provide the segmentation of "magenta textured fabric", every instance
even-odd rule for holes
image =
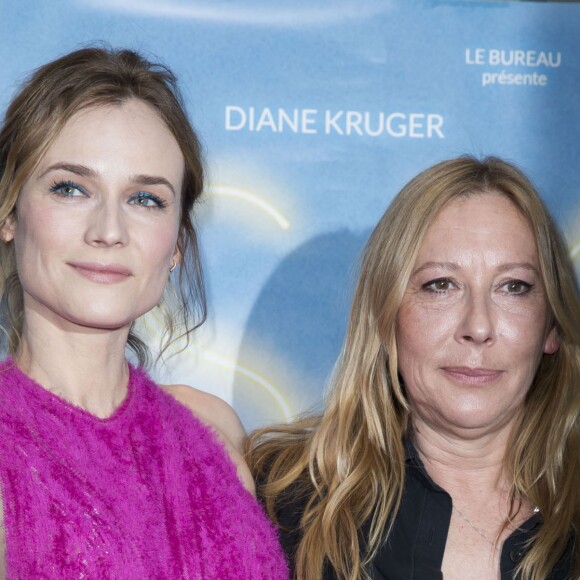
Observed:
[[[128,395],[124,403],[110,418],[100,419],[52,394],[26,376],[9,360],[0,363],[0,465],[6,534],[7,577],[18,579],[254,579],[275,580],[288,578],[287,567],[274,530],[256,501],[243,487],[228,456],[211,431],[192,416],[191,412],[152,382],[142,370],[131,368]]]

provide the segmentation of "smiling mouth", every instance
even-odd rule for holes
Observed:
[[[442,370],[451,378],[462,383],[472,385],[482,385],[490,383],[498,379],[503,373],[502,371],[491,369],[463,367],[444,367]]]
[[[115,264],[85,263],[70,263],[69,265],[78,273],[85,278],[97,283],[106,284],[115,284],[126,280],[133,275],[130,270],[123,265]]]

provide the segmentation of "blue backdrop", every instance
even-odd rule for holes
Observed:
[[[205,143],[209,173],[206,198],[197,215],[207,278],[210,316],[191,346],[153,371],[160,381],[188,383],[214,393],[234,404],[247,428],[284,418],[317,405],[342,341],[358,255],[370,231],[401,186],[418,171],[439,160],[464,153],[501,155],[519,164],[534,180],[567,236],[576,265],[580,265],[580,150],[577,143],[580,127],[580,4],[411,0],[239,0],[54,0],[50,2],[0,0],[0,41],[1,51],[0,104],[3,109],[24,77],[38,65],[78,47],[100,41],[138,49],[151,58],[163,60],[177,73],[191,116]],[[154,346],[159,332],[154,314],[143,322],[143,331]]]

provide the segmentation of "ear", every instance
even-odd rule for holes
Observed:
[[[175,247],[174,251],[172,255],[172,261],[177,265],[181,264],[182,260],[182,253],[180,249],[180,245],[178,242]]]
[[[6,243],[11,242],[14,238],[16,226],[16,221],[13,213],[8,216],[0,227],[0,236],[2,240]]]
[[[559,334],[556,326],[553,326],[548,333],[545,340],[543,352],[546,354],[554,354],[559,349],[560,343]]]

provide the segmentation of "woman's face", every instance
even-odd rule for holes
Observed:
[[[155,306],[159,301],[167,281],[172,260],[179,258],[176,247],[180,217],[180,200],[184,161],[179,146],[156,112],[143,102],[134,99],[117,106],[91,108],[79,112],[68,121],[20,192],[15,219],[5,224],[2,230],[5,241],[14,240],[18,272],[24,293],[25,321],[32,314],[48,319],[61,326],[70,324],[87,328],[108,329],[128,327],[132,321]]]
[[[397,339],[399,367],[410,403],[415,424],[425,423],[435,430],[468,437],[494,432],[512,424],[521,409],[543,353],[554,353],[558,347],[557,331],[551,327],[534,236],[529,226],[512,203],[499,194],[480,194],[453,200],[443,209],[428,229],[419,251],[397,319]]]

